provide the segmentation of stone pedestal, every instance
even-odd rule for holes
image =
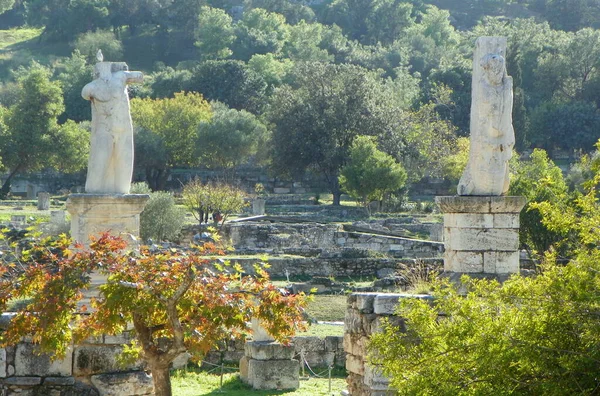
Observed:
[[[444,241],[445,245],[444,262],[444,271],[451,273],[486,274],[506,275],[519,272],[519,215],[526,202],[525,197],[513,196],[442,196],[436,197],[436,201],[444,215]]]
[[[50,206],[50,194],[47,192],[39,192],[37,196],[38,196],[37,209],[40,210],[49,210]]]
[[[300,364],[298,360],[293,359],[295,352],[294,346],[286,346],[275,342],[265,341],[254,341],[245,343],[245,354],[240,361],[240,378],[254,389],[261,390],[299,389],[299,376]]]
[[[139,237],[139,215],[143,210],[149,198],[148,194],[71,194],[66,204],[67,210],[71,216],[71,235],[74,240],[87,245],[91,235],[96,236],[103,232],[108,232],[114,235],[119,235],[124,233]]]
[[[265,213],[265,208],[266,200],[261,198],[257,198],[252,201],[252,211],[253,215],[264,215]]]

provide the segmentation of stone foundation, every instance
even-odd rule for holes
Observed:
[[[149,198],[147,194],[70,194],[66,204],[67,211],[71,214],[71,237],[76,241],[87,244],[91,235],[97,235],[106,231],[116,234],[130,234],[137,238],[139,237],[139,215],[143,210]]]
[[[412,298],[431,299],[431,296],[423,295],[397,294],[371,293],[352,293],[347,300],[347,310],[345,319],[344,348],[346,355],[346,368],[348,372],[347,382],[349,394],[357,396],[382,396],[395,394],[394,390],[389,388],[389,380],[383,376],[378,368],[370,365],[367,360],[367,347],[371,334],[380,330],[384,318],[404,330],[403,319],[395,315],[395,308],[401,298]]]
[[[0,349],[0,394],[4,396],[26,396],[40,395],[63,396],[132,396],[153,395],[153,379],[143,371],[144,366],[141,361],[122,367],[117,361],[117,356],[131,340],[128,332],[118,336],[106,336],[89,339],[78,345],[71,347],[64,358],[59,360],[52,360],[50,356],[45,354],[39,355],[36,352],[37,347],[26,340],[16,345]],[[3,320],[8,315],[4,313]]]
[[[519,272],[519,218],[520,212],[526,202],[525,197],[507,196],[448,196],[435,198],[444,216],[444,239],[445,243],[444,264],[444,271],[450,273],[487,274],[505,275]]]

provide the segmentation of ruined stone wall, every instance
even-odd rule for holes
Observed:
[[[87,340],[79,345],[71,347],[63,359],[51,360],[50,355],[36,355],[36,346],[26,340],[14,346],[0,349],[0,395],[5,396],[135,396],[153,395],[152,378],[143,371],[145,365],[141,361],[125,366],[119,365],[117,359],[124,346],[131,342],[130,332],[126,332],[118,336],[105,336]],[[301,350],[310,367],[326,367],[331,365],[341,367],[345,366],[345,354],[341,336],[329,336],[324,338],[314,337],[294,337],[293,342],[295,355],[300,356]],[[228,342],[219,349],[209,352],[203,361],[217,365],[223,363],[229,366],[237,366],[244,353],[244,340]],[[176,368],[184,366],[188,358],[183,355],[173,364]],[[3,324],[11,314],[4,314]]]
[[[381,329],[382,322],[386,319],[403,330],[404,326],[403,319],[395,315],[395,308],[401,298],[417,298],[430,299],[431,296],[421,295],[376,293],[354,293],[348,296],[343,345],[346,355],[346,368],[348,372],[347,382],[350,395],[361,396],[381,396],[395,394],[389,387],[389,380],[381,374],[379,369],[368,364],[367,353],[367,347],[371,335]]]
[[[312,277],[316,276],[331,277],[383,277],[416,266],[417,260],[413,259],[379,258],[355,258],[333,257],[328,258],[306,257],[268,257],[270,267],[265,270],[273,277],[294,276]],[[443,258],[434,258],[420,260],[427,268],[440,271],[443,267]],[[258,260],[245,258],[234,258],[246,271],[251,274],[254,270],[253,266]]]
[[[124,345],[130,342],[129,332],[119,336],[105,336],[87,340],[79,345],[71,347],[63,359],[51,360],[49,355],[36,353],[36,346],[26,340],[14,346],[0,349],[0,391],[2,395],[35,396],[41,395],[62,396],[99,396],[110,395],[129,396],[153,395],[153,386],[151,377],[142,371],[143,365],[141,361],[122,367],[116,360]]]

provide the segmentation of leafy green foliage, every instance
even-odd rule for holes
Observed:
[[[260,146],[264,146],[267,138],[267,129],[256,116],[244,110],[239,111],[234,109],[230,109],[225,105],[214,101],[211,105],[213,110],[213,117],[208,121],[202,122],[199,126],[197,146],[197,151],[200,163],[207,167],[228,170],[246,162],[258,152]]]
[[[97,30],[95,31],[89,31],[77,36],[77,37],[73,45],[75,50],[79,51],[83,55],[84,55],[89,63],[92,64],[96,62],[96,54],[99,48],[102,51],[105,61],[117,61],[121,59],[123,54],[123,47],[121,41],[115,36],[114,32],[107,30]]]
[[[376,135],[392,128],[398,109],[394,109],[394,100],[385,95],[387,88],[378,76],[360,67],[348,65],[334,65],[318,63],[302,63],[296,65],[294,86],[282,86],[274,94],[268,114],[269,120],[275,125],[273,133],[273,163],[279,173],[297,176],[310,167],[324,175],[334,196],[334,204],[339,204],[340,189],[338,183],[339,171],[345,163],[352,142],[360,134],[369,133]]]
[[[231,214],[240,213],[247,204],[244,199],[245,193],[240,189],[230,185],[221,183],[211,183],[203,184],[199,179],[195,179],[183,186],[183,201],[188,210],[192,212],[200,224],[207,221],[209,213],[213,214],[213,221],[217,224],[220,221],[214,218],[214,214],[221,216],[221,226]]]
[[[266,83],[262,77],[249,68],[244,62],[231,60],[222,60],[220,61],[207,61],[202,63],[193,70],[193,75],[188,89],[193,91],[200,92],[207,100],[214,101],[219,101],[226,104],[230,107],[240,110],[244,109],[251,112],[257,112],[263,105],[265,92],[267,87]]]
[[[220,263],[213,258],[223,252],[215,243],[207,243],[184,253],[172,250],[156,251],[143,246],[134,252],[126,252],[124,240],[104,234],[93,240],[88,250],[76,245],[77,251],[70,250],[71,240],[63,236],[56,240],[47,239],[34,243],[1,269],[0,290],[0,304],[4,309],[10,299],[29,297],[31,301],[15,314],[1,338],[2,345],[13,345],[25,336],[30,336],[32,341],[40,346],[40,350],[59,357],[64,356],[71,342],[79,342],[91,336],[120,334],[133,322],[136,341],[128,353],[139,353],[152,373],[157,396],[170,395],[169,365],[177,356],[188,350],[198,359],[219,341],[249,333],[247,322],[253,317],[260,319],[269,333],[281,342],[287,342],[297,328],[304,328],[300,309],[306,304],[304,295],[286,295],[272,285],[265,270],[257,264],[254,276],[242,275],[241,266],[227,262]],[[92,299],[89,315],[78,315],[88,307],[77,308],[83,289],[89,287],[92,271],[107,276],[106,283],[101,286],[99,297]]]
[[[185,215],[185,211],[181,208],[176,207],[175,200],[171,193],[158,191],[150,194],[150,198],[143,211],[140,215],[140,235],[143,241],[151,239],[157,242],[164,241],[173,241],[177,239],[184,224]]]
[[[22,68],[17,72],[18,78],[18,91],[16,103],[9,109],[1,108],[1,114],[3,121],[0,125],[0,154],[6,167],[10,168],[10,173],[4,183],[0,196],[6,196],[10,190],[10,185],[12,177],[19,172],[39,170],[45,167],[58,169],[70,172],[78,171],[84,167],[88,143],[81,138],[87,135],[78,133],[74,122],[58,127],[57,118],[64,110],[62,91],[59,84],[50,80],[50,71],[38,64],[33,63],[29,69]],[[56,148],[57,143],[63,145]]]
[[[580,194],[568,202],[552,200],[551,193],[562,192],[560,170],[549,165],[544,152],[536,151],[528,170],[543,179],[537,191],[550,193],[549,200],[530,204],[540,214],[542,224],[550,231],[558,235],[571,234],[570,240],[558,239],[545,255],[541,273],[533,277],[515,275],[503,284],[493,281],[462,278],[468,294],[462,296],[446,281],[436,281],[432,302],[413,299],[402,300],[397,312],[405,319],[406,331],[399,331],[398,327],[388,324],[382,332],[372,337],[372,361],[383,365],[384,372],[392,377],[392,385],[404,394],[593,394],[598,388],[597,364],[600,358],[600,332],[598,288],[600,284],[600,231],[600,205],[597,199],[596,187],[600,181],[600,168],[594,167],[594,175],[585,185],[585,194]],[[557,265],[558,252],[566,247],[570,260],[567,265]],[[554,189],[548,188],[550,184],[559,184]]]
[[[162,189],[170,170],[174,166],[188,166],[198,163],[195,154],[195,144],[200,123],[209,119],[212,115],[210,105],[203,99],[202,95],[195,93],[176,93],[173,98],[155,99],[148,98],[142,99],[135,98],[131,102],[131,112],[134,125],[140,128],[137,133],[136,146],[136,165],[145,170],[147,181],[153,190]]]
[[[353,144],[350,149],[348,163],[341,169],[340,174],[339,181],[341,188],[363,205],[369,213],[369,204],[374,201],[382,201],[385,193],[398,190],[403,187],[407,179],[407,174],[403,167],[398,163],[389,155],[377,149],[377,146],[373,139],[365,136],[360,136],[355,139]]]
[[[541,254],[550,248],[550,246],[567,236],[562,233],[558,233],[549,229],[542,221],[541,213],[535,207],[535,203],[547,201],[555,205],[564,205],[568,199],[568,190],[561,171],[548,157],[545,151],[537,149],[532,153],[529,161],[521,162],[513,161],[511,182],[509,194],[525,196],[528,202],[521,212],[520,219],[520,244],[532,253]]]
[[[232,22],[232,18],[224,11],[220,9],[208,7],[202,7],[199,17],[198,25],[194,33],[196,40],[195,44],[200,50],[202,59],[220,59],[229,57],[232,53],[230,48],[236,37],[235,31]]]

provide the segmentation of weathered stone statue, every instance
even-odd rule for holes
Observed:
[[[476,42],[476,48],[474,52],[472,86],[472,100],[470,122],[470,150],[468,164],[461,178],[457,189],[458,195],[497,196],[507,194],[509,184],[509,171],[508,162],[512,155],[512,151],[515,141],[512,119],[513,94],[512,89],[512,77],[507,75],[505,62],[506,44],[506,37],[479,37]]]
[[[128,194],[132,178],[133,166],[133,132],[127,88],[127,84],[143,82],[143,74],[139,72],[130,72],[125,62],[103,62],[102,52],[98,51],[98,62],[95,66],[95,79],[84,87],[82,91],[83,98],[91,102],[92,110],[92,129],[90,155],[85,189],[87,193],[120,194]]]

